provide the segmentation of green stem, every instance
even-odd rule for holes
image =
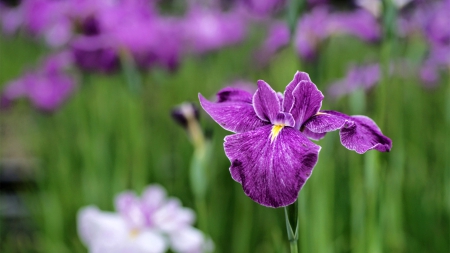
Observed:
[[[299,226],[297,214],[298,214],[298,206],[297,202],[294,204],[295,212],[295,232],[293,231],[290,220],[289,219],[288,211],[288,207],[285,207],[284,210],[285,214],[286,226],[287,230],[288,238],[290,245],[291,253],[298,253],[298,228]]]
[[[196,207],[198,214],[198,224],[199,228],[204,232],[202,233],[208,234],[207,230],[207,211],[206,204],[203,197],[196,196],[195,203],[196,201]]]

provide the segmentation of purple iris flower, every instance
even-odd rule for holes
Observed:
[[[11,34],[17,31],[22,24],[23,22],[23,9],[21,8],[16,7],[16,8],[9,7],[0,2],[0,18],[1,30],[6,34]]]
[[[260,16],[267,16],[275,13],[283,9],[285,6],[287,2],[286,0],[241,0],[241,1],[246,8],[248,10],[252,13],[257,15]]]
[[[28,98],[37,109],[48,112],[53,111],[60,107],[65,100],[70,96],[75,86],[75,80],[64,72],[65,68],[71,63],[70,55],[65,52],[49,57],[44,63],[42,69],[28,72],[23,76],[7,84],[4,89],[1,96],[2,106],[8,106],[14,100],[24,97]]]
[[[288,45],[290,41],[290,35],[289,28],[285,22],[278,22],[278,21],[271,24],[269,28],[268,34],[262,45],[258,50],[256,54],[257,60],[264,66],[270,59],[274,55],[282,48]]]
[[[375,17],[366,11],[362,10],[356,10],[351,12],[339,13],[330,12],[328,8],[319,6],[315,8],[309,13],[302,16],[298,23],[294,40],[295,47],[300,56],[308,60],[312,60],[315,56],[318,48],[321,42],[331,36],[344,34],[355,36],[367,42],[373,42],[378,40],[380,36],[380,28]]]
[[[23,8],[24,14],[24,24],[28,31],[35,35],[42,36],[48,45],[54,47],[62,46],[69,42],[73,33],[73,24],[69,17],[72,7],[72,1],[60,1],[38,0],[31,1],[24,1],[19,8]]]
[[[224,147],[226,155],[231,163],[230,170],[232,178],[241,184],[246,195],[256,202],[264,206],[277,208],[289,205],[295,202],[302,187],[310,176],[317,161],[321,147],[312,142],[308,138],[316,140],[323,138],[328,131],[340,130],[341,143],[347,148],[361,154],[373,149],[383,152],[390,151],[392,144],[391,140],[383,134],[376,124],[370,118],[363,116],[350,116],[334,111],[320,111],[324,96],[310,79],[307,73],[297,72],[283,94],[275,92],[267,83],[262,80],[257,81],[258,89],[254,94],[235,88],[227,88],[220,91],[217,95],[220,100],[216,103],[208,101],[199,93],[199,100],[204,110],[220,125],[225,129],[236,133],[225,137]]]
[[[189,48],[196,53],[204,53],[210,51],[219,49],[223,47],[239,43],[245,38],[246,32],[246,23],[244,18],[235,10],[227,12],[223,12],[217,9],[207,9],[195,6],[192,6],[183,22],[184,37]]]
[[[114,48],[110,44],[110,42],[106,36],[102,35],[89,36],[79,35],[73,39],[70,45],[74,59],[75,63],[82,69],[88,71],[98,71],[106,73],[112,72],[118,68],[119,64],[119,58],[117,53]]]
[[[356,66],[351,66],[344,78],[334,83],[329,87],[328,92],[332,97],[337,98],[350,93],[354,92],[357,88],[362,88],[366,90],[371,88],[379,82],[381,74],[379,64],[368,64],[370,65]]]

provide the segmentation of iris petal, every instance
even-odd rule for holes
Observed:
[[[253,97],[253,103],[256,114],[260,119],[270,122],[275,122],[278,112],[280,112],[280,104],[279,99],[277,94],[267,83],[262,80],[257,81],[258,88]]]
[[[315,115],[311,117],[310,118],[303,126],[310,130],[311,132],[318,133],[324,133],[334,131],[340,129],[344,127],[344,125],[348,126],[352,126],[353,122],[349,121],[349,119],[339,116],[323,112],[320,112]]]
[[[323,138],[323,136],[324,138],[326,134],[325,132],[323,133],[315,133],[311,131],[307,128],[306,128],[301,132],[310,139],[317,141]]]
[[[319,91],[314,83],[307,81],[301,81],[292,93],[294,97],[294,102],[290,111],[296,122],[295,128],[299,129],[301,125],[311,117],[319,112],[319,110],[321,107],[323,98],[324,98],[323,94]]]
[[[258,203],[262,205],[275,208],[290,205],[297,199],[298,193],[311,174],[314,166],[317,163],[320,146],[313,143],[297,130],[290,127],[285,127],[280,131],[272,143],[270,137],[272,126],[268,125],[248,132],[226,136],[224,146],[225,152],[231,163],[230,170],[232,176],[234,180],[242,184],[245,194]]]
[[[285,90],[284,95],[283,105],[282,107],[284,112],[289,112],[292,107],[294,100],[293,92],[294,90],[298,85],[301,81],[311,81],[309,75],[306,73],[297,71],[293,79],[287,86]]]
[[[369,150],[374,149],[383,152],[389,152],[392,146],[392,141],[384,135],[373,120],[365,116],[351,116],[335,111],[321,111],[318,115],[314,116],[303,125],[311,131],[317,133],[323,133],[340,129],[340,137],[342,145],[348,149],[353,150],[361,154]]]
[[[217,103],[211,102],[206,99],[200,94],[199,95],[200,104],[203,108],[213,119],[215,121],[225,129],[232,132],[239,133],[249,131],[261,126],[268,124],[257,117],[252,104],[243,102],[232,101],[228,102]]]
[[[384,136],[374,121],[369,118],[365,116],[351,116],[351,119],[356,123],[350,127],[341,128],[340,135],[342,145],[348,149],[353,150],[360,154],[364,153],[369,150],[373,149],[377,150],[381,152],[389,152],[392,146],[392,141],[388,137]]]
[[[223,102],[230,102],[234,101],[237,102],[241,102],[252,103],[252,97],[253,95],[249,92],[248,91],[237,88],[230,87],[226,87],[221,90],[217,93],[218,101],[216,101],[220,103]]]

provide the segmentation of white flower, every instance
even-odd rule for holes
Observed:
[[[161,186],[153,185],[146,188],[140,199],[133,192],[127,191],[117,196],[115,202],[117,213],[100,211],[96,206],[88,206],[81,209],[78,214],[78,230],[81,240],[88,248],[90,253],[155,253],[164,252],[170,247],[174,252],[185,253],[199,253],[212,251],[213,245],[212,241],[206,238],[202,232],[192,226],[195,220],[195,214],[191,209],[183,207],[178,199],[174,198],[167,199],[165,190]]]

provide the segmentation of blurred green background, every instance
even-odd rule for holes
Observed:
[[[2,168],[15,167],[31,182],[21,187],[18,193],[25,206],[26,214],[1,219],[0,252],[86,252],[76,233],[76,212],[83,206],[94,204],[103,210],[113,210],[113,198],[123,190],[132,189],[139,194],[149,183],[159,183],[167,189],[169,195],[178,197],[186,207],[196,209],[189,179],[189,166],[194,151],[186,133],[170,116],[171,108],[185,101],[198,103],[197,93],[212,98],[219,89],[240,78],[256,84],[257,79],[264,79],[276,90],[282,92],[297,70],[309,72],[313,81],[326,95],[322,108],[340,111],[349,114],[364,114],[376,120],[385,135],[392,139],[393,147],[390,153],[369,152],[359,155],[342,147],[336,131],[317,143],[322,146],[319,161],[311,177],[299,195],[300,216],[299,245],[300,252],[450,252],[450,74],[445,71],[438,86],[432,90],[424,88],[416,76],[399,77],[393,76],[369,92],[358,91],[335,101],[328,99],[325,92],[329,83],[344,76],[348,63],[379,59],[380,46],[370,46],[349,37],[334,37],[324,45],[318,59],[312,63],[301,63],[292,47],[284,48],[266,68],[257,68],[253,62],[253,47],[262,37],[256,32],[247,43],[196,58],[186,58],[175,73],[155,69],[142,75],[143,87],[139,93],[130,92],[123,74],[85,74],[77,76],[79,84],[76,93],[54,114],[38,113],[23,100],[9,111],[0,111],[0,161]],[[246,197],[240,185],[230,177],[228,160],[223,151],[223,137],[229,133],[219,127],[202,110],[201,121],[203,129],[211,133],[212,151],[207,169],[210,182],[206,198],[207,231],[215,243],[216,252],[288,252],[283,210],[263,207]],[[46,48],[20,36],[0,39],[0,87],[32,66],[46,53]],[[406,50],[393,50],[391,57],[406,57],[418,66],[424,51],[423,41],[417,37],[414,41],[400,41],[396,48],[408,43]]]

